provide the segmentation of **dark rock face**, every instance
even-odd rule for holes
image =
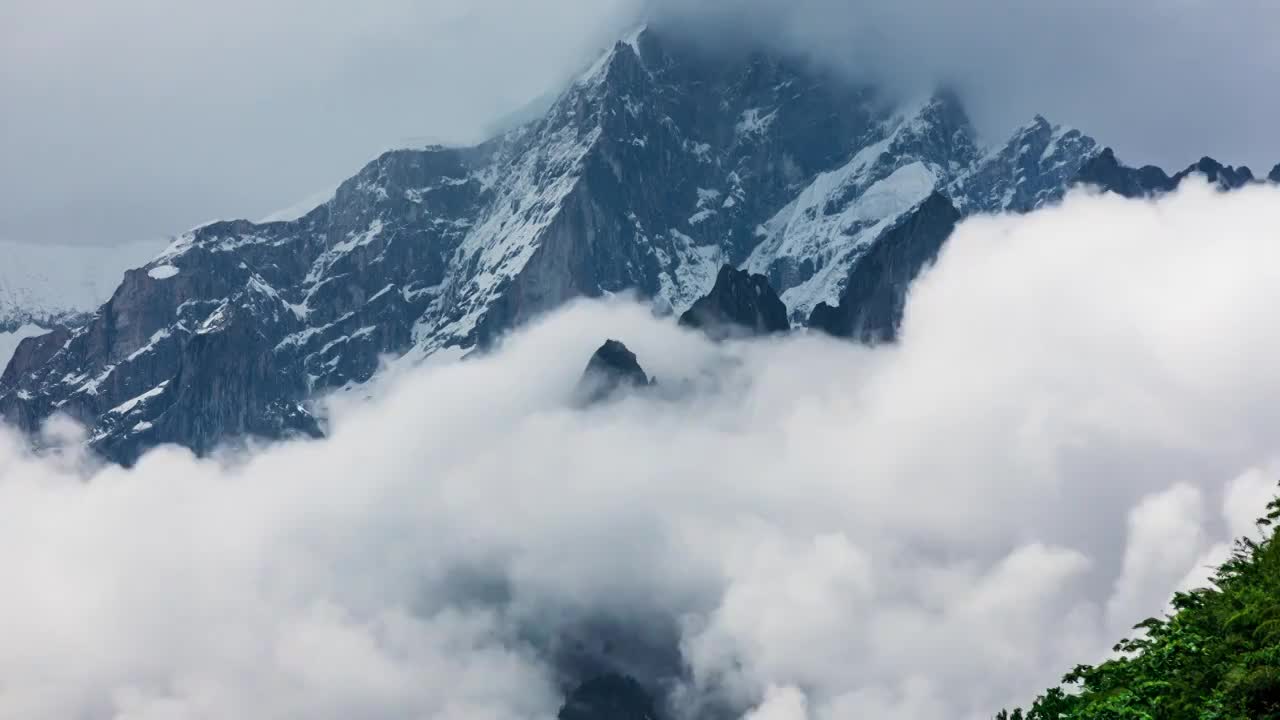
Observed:
[[[597,677],[582,684],[569,695],[557,715],[557,720],[659,720],[662,716],[656,709],[653,699],[640,683],[630,677],[610,674]]]
[[[1225,191],[1234,190],[1255,182],[1252,171],[1247,167],[1225,166],[1211,158],[1205,157],[1182,171],[1170,176],[1161,168],[1149,165],[1138,168],[1129,167],[1120,162],[1111,148],[1106,148],[1085,164],[1076,178],[1076,183],[1089,185],[1130,198],[1150,197],[1173,191],[1188,177],[1202,176],[1219,189]]]
[[[838,305],[834,307],[822,303],[815,307],[807,325],[837,337],[850,338],[866,343],[890,342],[895,340],[902,317],[909,288],[919,273],[935,260],[943,244],[960,218],[960,214],[945,196],[936,192],[918,210],[891,229],[886,241],[871,248],[855,267],[848,280]]]
[[[70,338],[71,332],[63,327],[47,334],[25,340],[15,349],[15,356],[3,374],[0,374],[0,387],[16,384],[19,379],[20,369],[26,367],[38,367],[48,362]]]
[[[591,357],[579,382],[576,394],[581,404],[591,404],[606,400],[622,390],[649,387],[651,381],[640,365],[635,354],[622,343],[609,338]]]
[[[787,309],[763,275],[753,275],[725,264],[721,269],[710,293],[697,301],[678,320],[682,326],[701,329],[715,340],[737,335],[763,335],[790,330]]]
[[[1268,175],[1268,180],[1273,183],[1280,184],[1280,164],[1277,164]]]
[[[1153,166],[1134,168],[1124,165],[1117,159],[1113,149],[1105,148],[1101,153],[1083,166],[1077,177],[1077,182],[1090,185],[1130,198],[1148,197],[1154,194],[1172,191],[1176,186],[1175,182],[1160,168]]]
[[[1176,175],[1171,180],[1175,187],[1180,184],[1183,179],[1196,174],[1203,176],[1212,184],[1224,191],[1237,189],[1255,181],[1252,171],[1246,166],[1238,168],[1231,166],[1225,166],[1212,158],[1206,156]]]

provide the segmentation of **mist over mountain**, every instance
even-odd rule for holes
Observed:
[[[202,459],[173,446],[148,453],[132,470],[95,462],[62,427],[53,427],[38,455],[9,430],[0,435],[0,554],[19,592],[0,593],[0,662],[10,683],[0,697],[0,714],[34,718],[142,716],[363,717],[549,717],[591,679],[610,674],[632,677],[663,717],[936,717],[985,718],[1046,688],[1076,663],[1100,661],[1135,622],[1161,610],[1175,588],[1198,586],[1232,537],[1247,534],[1273,489],[1279,390],[1272,364],[1280,336],[1259,318],[1278,302],[1277,189],[1258,186],[1222,194],[1200,179],[1154,202],[1080,192],[1036,213],[965,219],[909,294],[897,342],[870,347],[813,333],[718,342],[626,298],[577,301],[522,328],[493,351],[462,361],[396,367],[357,393],[337,395],[326,439],[288,442]],[[582,409],[571,401],[584,366],[606,337],[621,338],[660,387],[688,385],[680,397],[640,391]],[[591,706],[597,685],[586,688],[571,707]]]

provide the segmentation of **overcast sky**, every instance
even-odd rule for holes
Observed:
[[[995,137],[1038,111],[1091,132],[1129,160],[1183,166],[1205,153],[1263,170],[1280,161],[1280,132],[1274,131],[1280,96],[1270,90],[1280,72],[1280,45],[1271,36],[1280,24],[1280,5],[1264,0],[1150,0],[1110,1],[941,0],[654,0],[552,0],[536,3],[513,0],[372,0],[362,3],[299,0],[192,2],[185,0],[0,0],[0,239],[107,244],[165,236],[213,218],[260,217],[331,187],[386,147],[429,140],[470,143],[498,118],[562,83],[574,70],[641,16],[673,17],[709,42],[729,36],[783,47],[871,78],[909,87],[946,79],[964,90],[984,131]]]

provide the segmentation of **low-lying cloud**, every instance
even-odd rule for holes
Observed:
[[[608,662],[647,675],[683,716],[723,707],[759,720],[811,718],[987,718],[1001,706],[1027,701],[1078,662],[1098,661],[1134,623],[1162,610],[1172,590],[1202,581],[1233,535],[1248,532],[1272,491],[1280,414],[1280,328],[1266,320],[1280,301],[1280,191],[1258,188],[1222,196],[1197,183],[1158,203],[1074,194],[1063,205],[1023,217],[974,218],[963,224],[909,298],[900,346],[871,349],[812,336],[714,345],[629,301],[579,302],[516,334],[492,355],[395,374],[372,388],[371,400],[338,402],[332,436],[203,462],[178,449],[155,450],[132,469],[87,469],[75,453],[35,458],[12,433],[0,434],[0,560],[7,586],[0,605],[0,716],[31,718],[528,718],[552,716],[573,673]],[[567,402],[587,358],[606,336],[623,339],[664,388],[693,382],[682,398],[653,392],[580,411]]]

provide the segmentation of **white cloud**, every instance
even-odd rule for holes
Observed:
[[[1189,571],[1204,548],[1202,506],[1202,498],[1199,489],[1183,484],[1179,484],[1162,493],[1144,499],[1129,515],[1129,533],[1121,576],[1107,609],[1111,629],[1122,633],[1134,624],[1134,618],[1145,611],[1150,614],[1168,599],[1168,588]]]
[[[278,445],[245,456],[199,461],[174,448],[155,451],[133,469],[89,468],[73,453],[34,459],[11,434],[0,434],[0,559],[10,591],[0,594],[0,715],[33,718],[544,717],[555,710],[564,679],[608,643],[615,662],[646,675],[680,670],[670,654],[683,649],[689,681],[672,695],[679,708],[723,701],[758,718],[986,718],[1002,705],[1025,702],[1078,662],[1098,661],[1131,624],[1157,612],[1198,563],[1261,512],[1273,465],[1280,384],[1271,363],[1280,348],[1280,329],[1265,321],[1280,299],[1280,191],[1256,188],[1223,197],[1198,184],[1156,203],[1074,194],[1063,206],[1025,217],[979,218],[965,223],[911,295],[900,346],[870,349],[811,336],[715,346],[627,301],[578,303],[513,336],[492,356],[390,375],[369,402],[341,405],[329,440]],[[588,356],[607,336],[624,340],[666,390],[580,412],[566,402]]]
[[[746,720],[807,720],[808,716],[806,696],[796,688],[790,687],[785,688],[771,687],[766,691],[764,701],[746,715]]]

